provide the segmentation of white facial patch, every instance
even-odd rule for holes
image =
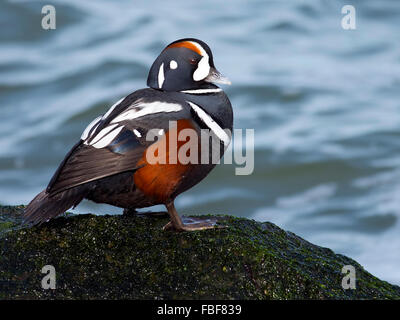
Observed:
[[[194,82],[195,81],[199,81],[204,79],[208,76],[210,69],[209,63],[208,61],[208,57],[202,57],[198,64],[198,66],[193,75]]]
[[[160,89],[161,89],[165,79],[164,74],[164,63],[162,63],[159,69],[158,78],[158,85]]]
[[[177,62],[175,60],[171,60],[170,63],[170,69],[176,69],[178,66]]]
[[[194,82],[195,81],[199,81],[205,79],[208,75],[210,71],[209,58],[208,54],[207,53],[201,45],[195,42],[191,41],[191,43],[197,47],[201,53],[202,57],[198,64],[198,66],[193,75]]]

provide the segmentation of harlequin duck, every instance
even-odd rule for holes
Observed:
[[[117,102],[104,114],[93,120],[84,131],[80,139],[68,153],[56,171],[47,187],[32,200],[26,208],[23,216],[26,223],[33,224],[42,223],[76,206],[85,198],[98,203],[105,203],[131,210],[161,204],[165,204],[171,221],[163,228],[179,231],[189,231],[206,229],[215,227],[215,221],[194,219],[186,223],[180,218],[174,206],[174,199],[180,194],[200,182],[214,168],[230,141],[233,122],[233,116],[231,104],[227,96],[215,83],[230,84],[229,80],[221,75],[214,66],[212,52],[205,42],[192,38],[184,38],[171,43],[162,51],[151,67],[147,81],[148,88],[138,90]],[[177,139],[186,128],[200,137],[202,128],[210,131],[210,136],[206,139]],[[198,155],[194,155],[194,161],[181,161],[179,154],[187,156],[187,152],[180,152],[185,145],[185,151],[199,150]],[[200,161],[200,158],[211,160],[213,151],[217,151],[217,161]],[[150,149],[156,157],[167,161],[152,161],[149,156]],[[204,141],[211,141],[211,145],[204,147]],[[147,139],[151,131],[154,139]]]

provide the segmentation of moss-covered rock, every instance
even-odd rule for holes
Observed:
[[[110,216],[80,215],[58,218],[40,226],[9,231],[17,226],[22,207],[0,207],[0,295],[2,299],[45,299],[52,298],[77,299],[318,299],[400,299],[400,287],[392,285],[373,276],[352,259],[335,253],[329,249],[316,246],[291,233],[287,232],[268,222],[263,223],[227,216],[219,217],[226,228],[194,232],[176,233],[162,231],[162,226],[169,220],[165,217],[147,218],[139,216]],[[44,275],[40,272],[44,265],[53,265],[56,271],[56,290],[42,289],[41,282]],[[341,272],[344,265],[353,265],[356,270],[356,289],[343,289],[341,285],[344,276]]]

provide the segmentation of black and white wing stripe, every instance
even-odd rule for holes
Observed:
[[[105,116],[96,118],[85,130],[81,138],[84,144],[92,146],[95,148],[100,149],[106,147],[122,132],[124,128],[129,127],[134,132],[137,137],[140,134],[136,128],[132,127],[132,121],[137,122],[144,117],[164,113],[178,112],[183,110],[182,105],[178,103],[158,101],[147,102],[142,99],[138,99],[138,100],[129,105],[120,113],[109,119],[109,117],[112,113],[113,106],[107,113],[108,117]]]
[[[100,117],[95,118],[86,128],[83,132],[81,136],[81,140],[85,140],[92,135],[94,131],[95,131],[97,127],[100,123],[102,119],[102,116],[98,116]]]
[[[146,135],[149,130],[156,128],[168,130],[168,120],[180,119],[185,111],[182,104],[175,102],[151,101],[141,98],[126,103],[129,96],[113,105],[104,116],[100,116],[93,120],[83,132],[79,143],[73,147],[59,167],[48,185],[47,192],[57,193],[82,184],[119,173],[138,169],[136,165],[146,148],[155,141],[146,141]]]

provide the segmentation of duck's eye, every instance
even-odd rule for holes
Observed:
[[[194,65],[197,64],[197,60],[193,58],[192,58],[189,60],[190,64]]]

